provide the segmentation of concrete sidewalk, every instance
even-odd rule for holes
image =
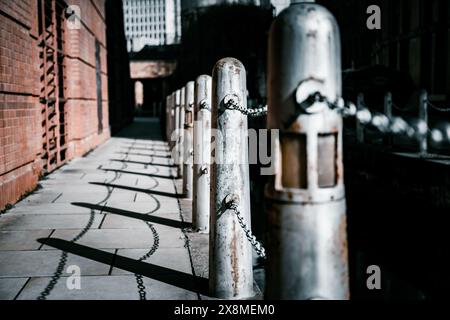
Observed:
[[[180,207],[190,203],[180,199],[179,192],[180,182],[172,177],[175,173],[167,144],[158,137],[159,129],[157,120],[137,119],[133,125],[85,157],[73,161],[46,177],[40,183],[40,188],[0,217],[0,299],[200,299],[206,292],[207,238],[200,239],[200,243],[206,242],[206,246],[196,247],[197,254],[206,258],[194,268],[186,230],[190,225],[189,208],[181,214]],[[77,285],[76,273],[79,269],[81,275],[79,288],[71,289],[73,284]],[[202,277],[195,276],[195,268],[199,269]]]

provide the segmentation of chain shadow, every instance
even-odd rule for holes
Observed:
[[[99,206],[94,204],[78,202],[76,202],[71,205],[96,210],[102,210],[102,212],[119,215],[140,220],[148,222],[167,226],[180,229],[188,228],[192,226],[190,223],[177,221],[161,217],[153,216],[151,215],[138,213],[121,209],[105,206]]]
[[[116,162],[127,163],[143,165],[148,165],[161,167],[176,168],[177,166],[178,165],[170,164],[163,164],[148,162],[132,161],[128,160],[114,159],[110,159],[110,161]]]
[[[131,150],[142,150],[149,151],[164,152],[168,152],[171,151],[167,148],[162,149],[158,148],[150,147],[149,148],[145,147],[130,147]],[[127,148],[129,147],[125,146],[123,147],[127,147]]]
[[[169,179],[169,180],[176,179],[179,177],[173,176],[169,176],[153,174],[142,173],[140,172],[126,171],[124,170],[114,169],[103,168],[100,170],[113,172],[126,174],[137,175],[154,178]]]
[[[127,190],[137,192],[161,196],[179,199],[181,199],[185,197],[182,195],[164,192],[160,191],[156,191],[152,190],[133,187],[113,184],[104,183],[96,182],[90,182],[89,184],[97,185],[102,186],[114,188]]]
[[[39,243],[73,254],[111,266],[111,261],[114,261],[112,266],[129,272],[147,277],[176,287],[203,295],[208,295],[208,279],[198,277],[182,272],[152,264],[117,255],[97,249],[60,239],[54,238],[42,238],[37,240]]]
[[[170,159],[171,157],[171,155],[162,155],[154,154],[136,153],[127,153],[129,154],[127,155],[134,156],[143,156],[157,158]],[[116,154],[120,154],[124,155],[128,154],[125,152],[116,152]]]

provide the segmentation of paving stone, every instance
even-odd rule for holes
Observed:
[[[112,200],[107,201],[107,206],[119,209],[128,210],[133,211],[133,208],[138,208],[139,212],[146,213],[154,210],[159,207],[158,212],[171,213],[179,213],[179,208],[178,201],[175,199],[165,200],[161,197],[147,194],[143,195],[138,193],[134,202],[123,202]]]
[[[89,173],[84,176],[79,180],[84,184],[92,182],[103,182],[112,180],[115,176],[114,172],[109,172],[101,170],[97,170],[98,173]]]
[[[0,278],[0,300],[13,300],[20,291],[25,284],[27,282],[28,278]]]
[[[51,229],[79,229],[85,227],[89,221],[90,217],[89,215],[48,215],[27,215],[7,214],[0,219],[0,230],[28,230]],[[103,218],[100,214],[95,214],[92,226],[93,228],[97,228]]]
[[[107,188],[103,186],[92,184],[88,184],[85,182],[78,182],[77,184],[65,185],[46,185],[45,188],[46,192],[50,191],[55,193],[59,192],[64,194],[54,202],[56,203],[61,197],[65,197],[72,194],[85,194],[83,193],[92,194],[107,194]]]
[[[35,215],[33,214],[40,215],[48,214],[52,215],[57,214],[61,215],[68,214],[90,214],[92,209],[81,207],[71,203],[57,203],[39,204],[27,203],[23,203],[17,205],[7,213],[12,214]],[[99,214],[100,212],[95,211]]]
[[[75,193],[65,193],[53,203],[63,203],[80,202],[84,202],[94,204],[98,204],[112,198],[122,201],[127,202],[132,202],[136,195],[132,192],[125,192],[121,193],[119,192],[115,192],[109,193],[107,188],[104,186],[104,190],[100,192],[90,193],[79,192]]]
[[[36,192],[30,195],[21,201],[20,202],[21,205],[25,205],[31,203],[36,204],[40,204],[53,203],[60,195],[61,197],[61,192],[45,192],[45,193],[41,191],[42,192]]]
[[[38,239],[47,237],[51,234],[52,230],[30,230],[26,231],[0,231],[0,251],[25,250],[36,250],[43,245],[36,240]]]
[[[179,200],[187,216],[191,202],[178,198],[182,188],[182,179],[173,180],[178,171],[172,165],[173,161],[166,156],[171,154],[166,142],[146,139],[159,130],[157,122],[143,125],[138,119],[138,131],[135,125],[124,131],[125,137],[113,137],[85,157],[76,159],[42,179],[39,189],[0,217],[0,299],[13,299],[20,292],[19,299],[36,299],[47,286],[61,261],[62,249],[76,253],[69,253],[60,278],[47,299],[140,299],[135,274],[142,273],[147,299],[197,299],[197,290],[192,273],[191,261],[183,228],[191,226],[181,221]],[[66,283],[68,274],[66,268],[72,264],[81,267],[82,290],[68,290]],[[142,263],[138,259],[148,253],[157,243],[156,252]],[[92,211],[96,214],[90,230],[85,230]],[[201,265],[208,260],[195,257]],[[37,239],[45,239],[48,244],[42,245]],[[70,243],[77,235],[83,235],[74,243]],[[58,239],[67,241],[58,243]]]
[[[174,213],[170,214],[161,213],[159,214],[155,213],[155,214],[146,215],[141,217],[137,214],[138,218],[129,217],[116,214],[107,214],[101,228],[104,229],[148,229],[148,224],[147,226],[146,221],[153,224],[159,225],[168,226],[181,229],[187,227],[187,225],[181,223],[179,214]],[[125,212],[124,214],[132,215],[131,212]]]
[[[90,247],[102,249],[105,248],[129,249],[133,248],[138,249],[143,249],[150,248],[154,242],[153,234],[149,228],[145,229],[92,229],[86,232],[86,234],[77,243]],[[178,229],[154,224],[159,237],[160,243],[160,247],[184,247],[185,243],[183,233]],[[53,233],[51,238],[55,238],[65,240],[73,239],[81,230],[57,230]],[[52,249],[45,245],[42,249]]]
[[[23,277],[34,277],[53,276],[55,273],[61,261],[62,251],[58,250],[52,250],[40,251],[0,251],[0,278]],[[67,261],[64,265],[64,274],[66,271],[68,266],[75,265],[80,267],[81,273],[83,275],[108,275],[110,268],[108,265],[69,253],[67,257]],[[113,253],[110,249],[108,252]],[[111,264],[112,260],[108,262]]]
[[[165,192],[167,191],[160,191],[168,195],[160,195],[158,190],[153,190],[156,192],[151,193],[151,189],[149,192],[145,193],[139,192],[136,197],[134,201],[135,202],[149,202],[152,198],[155,199],[155,198],[162,204],[166,204],[172,208],[177,208],[177,209],[174,210],[178,210],[178,204],[177,197],[178,199],[179,195],[173,191]],[[165,208],[161,210],[166,210],[166,208]]]
[[[49,300],[139,300],[139,291],[137,285],[135,275],[120,276],[109,276],[103,277],[93,276],[81,277],[81,290],[68,290],[66,283],[66,277],[61,279],[47,298]],[[197,299],[197,294],[173,285],[147,278],[143,278],[147,300],[164,300],[168,299],[179,300],[193,300]],[[38,297],[43,288],[51,278],[33,278],[28,283],[18,298],[18,300],[32,300]]]
[[[152,255],[143,262],[145,262],[153,264],[172,270],[178,271],[189,274],[192,274],[192,269],[188,252],[185,248],[158,248],[153,255]],[[137,260],[147,254],[149,250],[147,249],[122,249],[117,251],[117,255],[126,257],[131,258]],[[112,271],[112,275],[131,274],[129,271],[114,267]]]

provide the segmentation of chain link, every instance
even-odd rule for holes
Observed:
[[[268,109],[267,104],[266,106],[262,106],[258,108],[252,109],[245,108],[240,105],[240,104],[236,103],[234,99],[230,98],[224,103],[226,108],[230,110],[236,110],[240,112],[245,115],[252,117],[258,117],[267,115]]]
[[[206,101],[202,101],[201,103],[200,101],[199,110],[202,110],[211,111],[211,107],[209,105]]]
[[[404,135],[410,138],[414,138],[419,139],[430,134],[430,139],[439,144],[445,140],[450,141],[450,136],[448,133],[450,126],[446,129],[433,128],[429,128],[427,124],[424,120],[416,118],[409,122],[404,119],[404,118],[396,116],[388,117],[384,114],[370,111],[366,105],[363,105],[359,110],[353,102],[345,102],[342,98],[335,102],[331,102],[324,96],[319,93],[315,93],[311,95],[315,97],[314,101],[318,101],[326,103],[330,109],[335,110],[341,114],[345,118],[355,118],[364,126],[370,126],[385,134]]]
[[[141,262],[142,262],[146,260],[156,252],[156,251],[159,247],[160,240],[159,235],[156,230],[154,226],[150,223],[146,222],[147,225],[150,229],[153,235],[154,242],[150,250],[144,255],[137,260]],[[141,274],[135,274],[136,281],[138,289],[140,300],[146,300],[146,288],[144,284],[143,277]]]
[[[228,209],[232,210],[235,213],[239,223],[245,234],[248,240],[251,244],[253,247],[255,251],[260,257],[264,259],[266,258],[265,249],[260,242],[256,240],[256,238],[252,233],[250,229],[247,225],[244,218],[241,213],[239,209],[239,207],[235,200],[231,200],[227,205]]]
[[[412,110],[413,108],[413,106],[409,105],[405,106],[405,108],[402,108],[398,106],[394,103],[392,101],[392,105],[394,108],[395,109],[402,112],[406,112]]]
[[[445,112],[443,113],[450,112],[450,108],[442,108],[437,106],[433,104],[428,101],[427,102],[427,103],[431,108],[440,112]]]

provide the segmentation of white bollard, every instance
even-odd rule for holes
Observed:
[[[172,94],[169,94],[166,98],[165,118],[165,137],[167,141],[169,141],[171,136],[171,132],[172,112]]]
[[[185,87],[184,87],[180,89],[180,98],[179,121],[178,125],[179,131],[179,138],[178,142],[179,146],[178,153],[178,160],[179,158],[178,167],[179,177],[183,178],[184,160],[184,134],[185,112]]]
[[[226,107],[231,99],[243,109],[247,109],[246,92],[246,71],[241,62],[232,58],[226,58],[217,62],[213,71],[212,90],[212,130],[216,129],[216,148],[213,152],[215,156],[212,160],[211,177],[210,261],[209,266],[209,282],[211,294],[219,298],[228,299],[248,298],[253,296],[252,248],[237,218],[236,211],[240,213],[249,228],[251,224],[250,215],[250,198],[247,129],[247,116],[237,110],[232,110]],[[236,206],[234,211],[231,205]]]
[[[184,135],[184,151],[183,160],[184,158],[183,167],[183,193],[186,199],[192,199],[193,193],[193,116],[194,96],[195,82],[191,81],[186,84],[185,89],[185,112]]]
[[[267,231],[266,299],[309,300],[344,300],[349,298],[349,290],[346,221],[346,203],[343,170],[342,138],[343,132],[343,120],[341,115],[326,102],[335,103],[341,99],[342,84],[339,28],[332,14],[322,6],[312,3],[293,3],[278,16],[272,25],[269,37],[268,89],[268,129],[280,130],[280,138],[275,144],[276,173],[266,187],[266,203]]]
[[[192,217],[194,229],[205,233],[209,232],[210,206],[210,173],[211,151],[211,92],[212,80],[210,76],[206,75],[202,75],[197,78],[195,85],[194,122],[194,165],[193,170],[194,174],[193,187],[193,213]]]
[[[180,127],[181,121],[181,88],[175,92],[174,99],[174,120],[173,127],[174,129],[171,135],[171,140],[174,144],[173,149],[173,154],[174,162],[177,166],[177,177],[181,177],[182,172],[180,168],[182,164],[180,157],[181,143],[181,131]]]

